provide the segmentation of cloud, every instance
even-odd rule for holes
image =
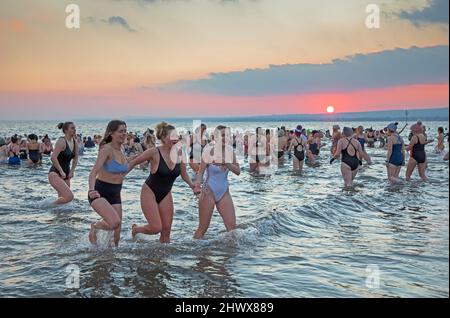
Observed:
[[[132,28],[131,28],[127,21],[123,17],[117,16],[112,16],[114,17],[110,17],[107,21],[110,25],[118,25],[130,32],[135,32],[137,31]]]
[[[449,23],[449,0],[430,0],[429,5],[421,10],[411,12],[403,11],[399,15],[400,18],[405,19],[411,21],[414,25],[419,26],[423,24],[438,23]]]
[[[409,49],[397,49],[364,55],[360,54],[341,59],[335,60],[328,64],[302,64],[272,65],[266,69],[249,69],[244,71],[225,73],[212,73],[205,79],[174,82],[162,87],[164,90],[235,96],[258,96],[282,94],[305,94],[321,92],[341,92],[365,89],[385,88],[395,86],[431,83],[447,83],[449,76],[449,46],[436,46],[424,48],[413,47]]]
[[[136,30],[132,28],[131,28],[126,19],[120,16],[114,16],[110,17],[107,19],[96,19],[98,18],[91,16],[87,16],[89,17],[82,18],[82,21],[90,24],[97,24],[97,22],[114,26],[117,25],[123,28],[129,32],[136,32]]]

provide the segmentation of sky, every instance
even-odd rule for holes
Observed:
[[[0,2],[0,120],[17,119],[62,119],[139,116],[151,117],[216,116],[242,116],[276,114],[306,114],[325,113],[327,106],[332,105],[336,112],[355,112],[401,109],[438,108],[449,107],[449,35],[448,0],[168,0],[18,0]],[[66,5],[77,4],[80,9],[80,29],[66,28]],[[380,8],[380,28],[368,28],[366,6],[373,3]]]

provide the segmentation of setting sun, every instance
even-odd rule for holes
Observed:
[[[326,110],[328,114],[329,113],[334,113],[335,110],[333,106],[328,106]]]

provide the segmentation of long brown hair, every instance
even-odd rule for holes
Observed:
[[[125,122],[120,120],[113,120],[108,123],[108,124],[103,138],[101,142],[99,147],[101,147],[107,144],[112,142],[112,134],[118,130],[121,125],[127,126]]]

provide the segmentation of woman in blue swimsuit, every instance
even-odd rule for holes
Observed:
[[[397,131],[398,127],[395,123],[390,123],[386,129],[388,137],[387,142],[387,161],[386,159],[387,172],[389,181],[394,182],[394,183],[399,181],[399,176],[401,168],[404,164],[405,160],[405,147],[403,139],[398,135]]]
[[[235,150],[226,143],[226,126],[218,126],[214,132],[216,144],[210,144],[205,148],[206,154],[210,155],[208,162],[202,161],[195,187],[196,191],[202,190],[199,201],[199,225],[194,235],[194,239],[201,239],[205,234],[209,226],[215,206],[222,218],[227,231],[233,231],[236,227],[236,220],[234,204],[229,190],[228,177],[229,170],[236,175],[240,175],[240,167],[236,159]],[[206,178],[202,186],[200,184],[202,181],[206,170]]]
[[[102,218],[102,220],[91,224],[91,228],[89,234],[89,239],[92,244],[97,244],[97,230],[114,231],[114,244],[118,246],[120,238],[120,234],[122,219],[122,215],[121,192],[123,180],[128,172],[128,165],[127,158],[124,153],[124,149],[123,145],[127,137],[127,127],[125,122],[117,120],[113,120],[108,125],[103,139],[100,144],[98,156],[95,164],[89,176],[89,185],[88,200],[91,206]]]
[[[20,156],[19,158],[20,151],[20,147],[18,143],[18,139],[17,136],[12,136],[11,138],[11,142],[8,148],[8,152],[9,156],[8,163],[10,165],[20,165],[21,163]]]

